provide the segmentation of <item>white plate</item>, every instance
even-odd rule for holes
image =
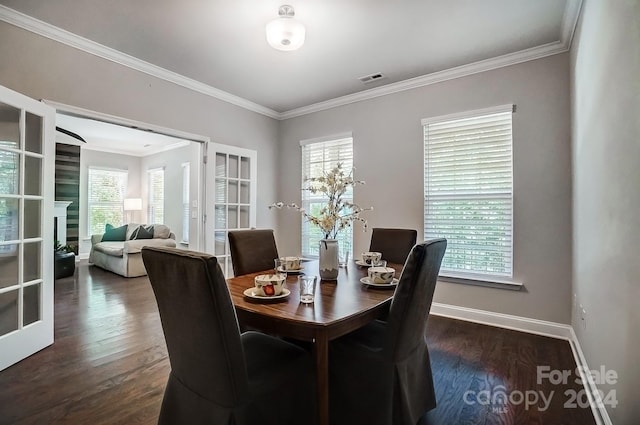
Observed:
[[[360,260],[355,260],[355,263],[360,266],[366,267],[370,267],[372,265],[369,263],[364,262],[366,261]]]
[[[304,270],[303,269],[302,267],[298,269],[292,269],[286,270],[281,266],[279,266],[277,270],[280,272],[285,273],[290,273],[295,274],[300,273]]]
[[[253,299],[268,300],[280,299],[288,297],[291,293],[289,289],[285,288],[283,288],[282,293],[279,295],[268,297],[257,294],[257,290],[254,286],[254,288],[249,288],[244,291],[243,294],[248,297]]]
[[[360,279],[360,282],[366,285],[374,287],[385,288],[392,288],[397,286],[399,282],[399,278],[394,278],[391,283],[374,283],[370,282],[370,280],[368,276],[367,276]]]

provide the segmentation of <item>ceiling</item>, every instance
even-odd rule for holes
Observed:
[[[379,86],[392,87],[408,80],[520,52],[519,58],[529,59],[567,50],[581,0],[406,0],[401,2],[384,0],[187,0],[0,0],[0,4],[145,62],[140,65],[142,70],[150,64],[171,72],[166,77],[237,104],[247,101],[255,106],[250,108],[276,117],[301,108],[366,91],[375,93]],[[294,6],[297,18],[307,27],[306,42],[300,50],[289,52],[278,51],[268,46],[265,37],[265,24],[277,16],[278,6],[287,2]],[[387,78],[366,86],[357,78],[373,73],[383,73]],[[52,33],[52,29],[30,22],[44,32]],[[125,64],[133,58],[120,58]]]
[[[99,121],[62,114],[56,114],[56,126],[75,133],[83,138],[87,142],[85,144],[60,132],[56,132],[56,142],[79,145],[85,149],[142,157],[188,145],[191,142],[155,133]]]

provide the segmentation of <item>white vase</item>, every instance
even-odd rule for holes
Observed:
[[[338,276],[339,266],[338,256],[339,250],[338,241],[335,239],[322,239],[319,243],[319,272],[321,280],[337,280]]]

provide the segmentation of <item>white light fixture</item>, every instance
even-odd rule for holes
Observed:
[[[275,49],[283,51],[292,51],[298,49],[304,44],[306,31],[304,25],[294,18],[295,14],[294,8],[289,5],[282,5],[279,9],[279,18],[269,22],[266,27],[266,35],[268,43]]]

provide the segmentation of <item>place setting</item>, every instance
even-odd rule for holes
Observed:
[[[274,273],[258,275],[254,279],[254,287],[247,288],[243,293],[247,298],[264,302],[279,301],[287,298],[292,293],[286,285],[287,278],[289,274],[298,275],[298,280],[300,291],[300,301],[305,304],[313,303],[317,277],[313,276],[306,276],[302,273],[303,268],[301,264],[303,260],[301,257],[293,256],[274,258]]]
[[[275,274],[267,274],[259,275],[254,278],[254,287],[248,288],[242,294],[251,299],[263,301],[273,301],[285,299],[289,296],[291,292],[285,285],[287,274],[277,273]]]
[[[387,261],[381,259],[382,254],[379,252],[364,252],[361,259],[355,261],[357,265],[364,267],[368,267],[368,271],[367,276],[361,278],[360,282],[368,286],[373,288],[388,289],[395,288],[399,282],[399,279],[395,278],[396,269],[387,266]]]
[[[369,251],[367,252],[363,252],[360,259],[354,259],[356,265],[363,267],[371,267],[373,262],[375,266],[380,264],[377,264],[382,261],[382,252],[373,252]],[[385,264],[386,267],[386,261]]]
[[[277,272],[289,274],[301,274],[303,269],[302,264],[303,259],[301,257],[293,256],[289,256],[287,257],[282,257],[274,260],[275,264],[275,268]]]

